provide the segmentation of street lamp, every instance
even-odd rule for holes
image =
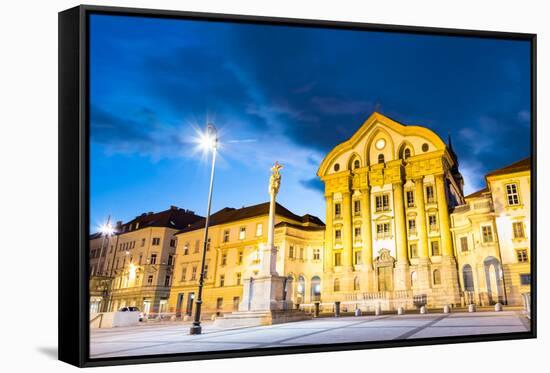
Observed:
[[[109,237],[114,234],[115,231],[110,222],[111,220],[111,216],[109,215],[106,223],[100,226],[99,227],[99,231],[102,236],[102,241],[101,243],[99,259],[98,268],[101,271],[100,275],[104,274],[103,264],[104,265],[103,255],[104,247],[106,241],[106,237]]]
[[[204,240],[202,255],[201,266],[195,312],[193,324],[190,329],[190,334],[192,335],[201,334],[202,329],[200,321],[202,300],[202,292],[204,280],[205,264],[206,255],[208,240],[208,232],[210,216],[213,187],[215,164],[218,142],[217,130],[213,124],[208,124],[205,133],[201,135],[200,144],[204,150],[213,152],[212,153],[211,173],[207,206],[207,211],[205,223]]]
[[[110,222],[112,217],[109,215],[106,223],[99,227],[99,231],[102,236],[98,266],[98,270],[100,271],[100,276],[105,276],[104,266],[105,262],[103,259],[103,254],[105,243],[109,237],[113,235],[115,231]],[[102,294],[103,296],[103,302],[101,307],[103,312],[107,312],[108,302],[106,300],[108,292],[106,283],[104,278],[102,280],[102,285],[104,289]]]

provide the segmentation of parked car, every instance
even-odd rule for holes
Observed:
[[[139,320],[140,322],[143,321],[144,317],[144,313],[142,312],[140,312],[139,308],[134,306],[130,306],[126,307],[123,307],[119,309],[119,312],[139,312]]]

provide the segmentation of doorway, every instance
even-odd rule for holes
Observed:
[[[179,318],[181,317],[181,312],[183,305],[184,297],[184,293],[179,293],[177,298],[176,313],[176,317]]]
[[[193,307],[194,297],[195,297],[194,292],[190,292],[188,295],[187,305],[186,310],[186,315],[191,316],[193,311]]]
[[[393,267],[389,266],[382,266],[384,267],[379,267],[377,268],[378,286],[378,290],[382,292],[389,291],[393,291]]]
[[[149,300],[144,300],[143,305],[143,311],[145,315],[148,315],[150,313],[151,309],[151,301]]]

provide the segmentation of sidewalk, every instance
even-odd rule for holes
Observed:
[[[443,314],[444,313],[369,316],[336,318],[332,317],[275,325],[244,328],[227,330],[214,327],[211,321],[203,322],[203,335],[188,335],[190,323],[179,322],[110,329],[95,329],[91,330],[90,351],[92,358],[159,354],[275,347],[284,347],[302,345],[343,343],[348,342],[392,340],[434,337],[522,332],[529,331],[530,326],[529,321],[521,312],[515,311],[497,312],[455,313]]]

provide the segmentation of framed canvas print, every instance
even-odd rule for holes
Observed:
[[[532,338],[536,336],[536,141],[536,35],[525,34],[89,6],[81,6],[59,13],[59,357],[76,366],[92,366],[513,339]]]

